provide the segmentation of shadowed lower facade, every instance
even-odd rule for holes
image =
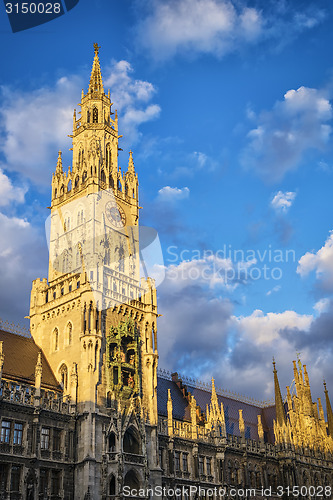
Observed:
[[[180,488],[182,498],[197,498],[210,488],[225,488],[235,498],[245,498],[244,490],[251,490],[253,498],[289,498],[286,488],[303,487],[304,498],[321,497],[330,498],[333,479],[333,415],[327,390],[325,385],[326,418],[321,401],[313,402],[306,367],[295,361],[292,386],[283,400],[274,363],[275,402],[270,404],[251,401],[216,390],[213,379],[210,388],[158,370],[157,298],[154,280],[145,273],[145,279],[140,278],[138,178],[131,151],[126,172],[122,172],[118,164],[119,137],[117,112],[113,113],[110,92],[105,94],[99,60],[99,48],[96,43],[91,76],[87,93],[82,92],[79,112],[73,114],[73,162],[65,172],[60,151],[53,176],[50,224],[50,257],[48,279],[36,279],[32,284],[30,315],[31,339],[3,329],[0,333],[0,359],[1,375],[0,498],[30,500],[42,499],[69,500],[140,498],[160,498],[159,488],[165,488],[163,498],[174,497],[174,488]],[[190,486],[203,490],[189,493]]]

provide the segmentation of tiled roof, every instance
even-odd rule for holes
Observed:
[[[34,342],[33,338],[26,337],[0,330],[0,341],[3,341],[3,350],[4,358],[3,377],[6,378],[16,380],[20,382],[34,385],[35,381],[35,368],[39,351],[42,352],[42,387],[55,390],[62,390],[55,377],[53,372],[44,354],[38,345]]]
[[[257,430],[258,420],[258,415],[261,415],[263,428],[267,435],[268,442],[274,442],[273,423],[275,416],[275,406],[263,408],[243,402],[225,396],[217,395],[219,404],[223,403],[227,433],[240,436],[238,423],[239,417],[239,409],[243,409],[243,417],[245,425],[245,437],[257,440],[259,439]],[[173,417],[176,419],[190,421],[190,407],[188,399],[183,396],[182,392],[177,383],[162,377],[158,377],[157,393],[158,401],[158,412],[160,415],[167,416],[167,408],[168,390],[170,388],[173,406]],[[195,397],[197,404],[201,408],[202,412],[206,413],[206,405],[211,403],[211,392],[203,389],[188,385],[182,385]]]

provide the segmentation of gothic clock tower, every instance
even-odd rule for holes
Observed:
[[[130,151],[127,171],[123,173],[118,163],[119,140],[117,111],[111,112],[110,91],[104,92],[99,59],[99,46],[94,44],[95,55],[87,94],[82,92],[79,112],[73,115],[72,149],[73,155],[72,166],[64,171],[60,151],[52,181],[52,198],[49,222],[49,250],[50,254],[48,279],[35,280],[32,287],[30,312],[31,332],[36,343],[43,349],[55,374],[62,385],[64,394],[70,401],[78,419],[78,444],[76,476],[77,498],[83,498],[88,490],[91,498],[99,499],[113,491],[115,495],[130,481],[143,485],[149,480],[149,484],[158,484],[157,421],[157,364],[158,360],[156,324],[157,314],[156,292],[152,278],[140,279],[138,179]],[[138,457],[135,467],[126,462],[126,443],[135,441]],[[119,454],[116,462],[110,461],[110,448]]]

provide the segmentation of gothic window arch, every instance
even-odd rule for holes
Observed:
[[[57,327],[53,329],[52,336],[52,347],[53,351],[58,351],[59,347],[59,331]]]
[[[83,172],[82,179],[83,184],[87,179],[87,172],[86,170]]]
[[[62,386],[64,390],[67,390],[68,382],[68,371],[67,367],[65,363],[63,363],[59,369],[59,373],[61,381]]]
[[[128,196],[128,185],[126,182],[125,187],[125,195]]]
[[[65,188],[63,183],[60,190],[60,196],[64,195]]]
[[[113,475],[112,474],[109,483],[109,495],[112,496],[110,497],[115,496],[116,492],[116,485],[115,476]]]
[[[77,188],[79,184],[79,176],[76,176],[75,181],[74,187]]]
[[[93,123],[98,123],[98,111],[97,107],[94,107],[93,110],[92,114],[93,118]]]
[[[126,474],[124,480],[124,486],[126,486],[130,487],[131,490],[134,489],[138,491],[139,491],[140,487],[140,482],[137,474],[135,470],[131,469]]]
[[[87,113],[87,123],[90,123],[90,111],[88,108]]]
[[[57,198],[57,188],[55,188],[54,194],[54,198]]]
[[[114,432],[112,432],[109,434],[108,441],[108,451],[111,452],[115,452],[116,450],[116,437]]]
[[[114,182],[112,174],[110,174],[109,177],[109,187],[113,188],[114,190]]]
[[[73,326],[71,322],[68,322],[66,328],[66,336],[67,344],[70,345],[71,345],[72,342],[72,338]]]
[[[72,182],[70,179],[67,185],[67,192],[70,192],[72,189]]]
[[[106,184],[106,176],[103,168],[101,171],[101,182],[105,184]]]
[[[141,455],[142,451],[141,450],[141,439],[137,430],[135,427],[131,426],[126,431],[124,435],[123,442],[123,449],[124,453],[130,453],[138,455]]]
[[[118,179],[117,189],[121,192],[122,192],[122,185],[120,181],[120,179]]]
[[[135,191],[133,188],[132,193],[132,198],[135,198]]]

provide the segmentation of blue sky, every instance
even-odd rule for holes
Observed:
[[[332,132],[333,64],[331,60],[333,9],[329,2],[192,0],[143,0],[115,2],[108,0],[83,0],[67,14],[40,27],[12,34],[5,12],[1,10],[0,179],[0,260],[1,270],[0,317],[22,324],[28,312],[31,279],[47,276],[47,247],[42,228],[50,205],[50,179],[56,165],[58,149],[62,149],[65,166],[71,164],[70,141],[73,108],[78,106],[82,88],[87,89],[93,56],[92,44],[98,41],[105,88],[110,88],[114,108],[118,109],[123,151],[119,160],[125,169],[129,150],[133,150],[140,183],[141,223],[158,229],[163,248],[167,280],[158,289],[160,314],[159,344],[160,366],[207,380],[214,374],[218,385],[262,399],[272,397],[271,359],[275,355],[282,388],[292,380],[292,362],[298,351],[308,367],[315,397],[321,396],[323,376],[333,392],[333,304],[333,221],[333,165]]]

